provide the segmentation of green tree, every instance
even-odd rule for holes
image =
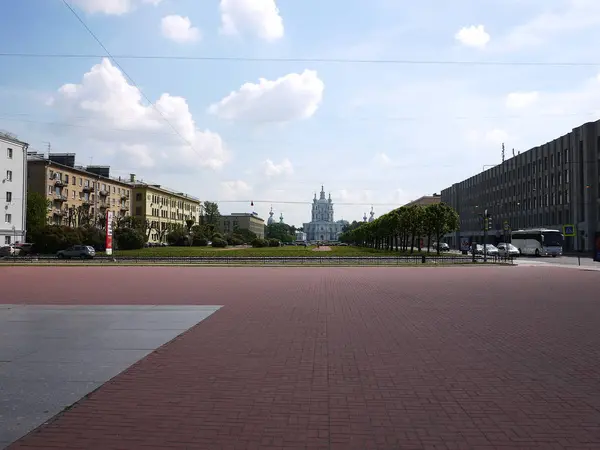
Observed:
[[[218,204],[214,202],[205,201],[203,205],[203,212],[202,216],[203,220],[203,225],[207,225],[212,226],[215,230],[218,226],[219,220],[221,215],[220,214]]]
[[[293,242],[295,239],[295,234],[292,229],[288,224],[282,223],[273,223],[266,227],[265,237],[268,239],[276,239],[282,242]]]
[[[433,227],[437,245],[437,253],[440,254],[439,244],[444,235],[458,230],[460,226],[460,219],[458,213],[448,205],[444,203],[429,205],[433,219]]]
[[[50,201],[48,200],[42,195],[37,192],[30,191],[27,195],[26,225],[26,228],[29,233],[34,233],[42,229],[47,223],[48,208],[50,207]]]

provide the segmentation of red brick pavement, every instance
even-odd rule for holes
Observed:
[[[57,304],[223,304],[223,308],[179,338],[140,361],[55,420],[13,445],[10,450],[46,448],[77,449],[338,449],[342,450],[397,449],[600,449],[600,273],[546,268],[142,268],[1,268],[2,303]]]

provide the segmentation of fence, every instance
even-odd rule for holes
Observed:
[[[416,255],[414,256],[360,256],[356,257],[342,256],[306,256],[302,257],[244,256],[183,256],[163,257],[141,256],[99,256],[89,260],[84,260],[86,264],[104,265],[117,264],[169,264],[182,265],[186,264],[195,265],[313,265],[333,266],[337,265],[352,266],[433,265],[488,264],[513,264],[513,257],[488,257],[487,263],[481,258],[475,258],[471,256],[455,255],[444,255],[436,256]],[[58,259],[52,256],[39,256],[37,257],[5,257],[0,261],[12,264],[34,264],[45,263],[50,265],[55,264],[80,264],[83,260],[75,259]]]

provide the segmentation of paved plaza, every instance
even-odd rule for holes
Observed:
[[[96,267],[2,267],[0,278],[0,445],[16,440],[8,449],[264,449],[382,450],[417,449],[600,449],[600,273],[559,267],[512,267],[338,268]]]

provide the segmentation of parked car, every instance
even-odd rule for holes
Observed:
[[[448,252],[450,251],[450,247],[449,244],[445,243],[439,243],[439,249],[442,252]],[[437,250],[438,246],[438,243],[436,243],[434,242],[431,247],[432,249]]]
[[[6,246],[0,247],[0,257],[13,256],[17,256],[19,253],[18,249],[17,249],[12,245],[8,245]]]
[[[83,259],[93,259],[96,254],[94,247],[83,245],[76,245],[68,248],[68,249],[57,252],[57,258],[62,259],[80,258]]]
[[[520,254],[519,250],[513,245],[509,243],[500,243],[497,247],[500,255],[503,256],[513,256],[511,257],[519,256]]]
[[[491,244],[486,244],[485,247],[486,252],[488,256],[497,256],[499,255],[499,251],[497,247]]]

